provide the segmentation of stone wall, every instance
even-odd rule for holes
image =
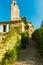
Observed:
[[[29,25],[28,34],[29,32],[29,37],[31,37],[33,32],[34,32],[34,28],[32,23],[29,22],[28,25]]]

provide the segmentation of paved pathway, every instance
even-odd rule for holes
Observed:
[[[26,49],[22,50],[20,54],[18,60],[12,65],[43,65],[43,63],[42,59],[39,54],[37,49],[36,49],[34,41],[31,39],[29,41]]]

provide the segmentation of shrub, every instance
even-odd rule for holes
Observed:
[[[38,49],[39,49],[41,55],[43,58],[43,27],[40,28],[33,32],[35,33],[32,34],[32,38],[38,43],[36,44]]]
[[[28,33],[27,32],[23,32],[22,34],[21,32],[21,46],[22,48],[26,48],[27,41],[29,37],[28,38]]]
[[[10,31],[7,35],[7,36],[3,41],[4,46],[0,51],[0,63],[3,65],[11,65],[11,63],[12,63],[17,59],[20,48],[20,44],[21,36],[15,32],[14,31]]]
[[[18,57],[18,55],[19,51],[17,47],[13,47],[15,48],[12,50],[7,51],[5,54],[4,58],[2,60],[2,65],[11,65]]]

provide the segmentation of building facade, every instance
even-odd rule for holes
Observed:
[[[12,1],[11,8],[11,20],[9,21],[4,22],[0,22],[0,33],[4,33],[9,32],[9,26],[14,27],[21,26],[21,28],[20,28],[22,33],[23,32],[25,31],[26,18],[27,17],[21,18],[20,15],[20,10],[16,2],[17,1]],[[31,37],[32,32],[33,34],[34,28],[32,26],[32,22],[31,24],[29,23],[28,22],[29,28],[28,32],[30,37]],[[7,36],[0,36],[1,39],[0,40],[3,41],[1,40]],[[33,29],[33,30],[32,31],[32,29]]]
[[[11,22],[13,26],[14,25],[15,26],[15,22],[17,26],[18,22],[20,25],[22,25],[22,32],[24,28],[23,29],[24,24],[23,21],[24,23],[23,18],[20,18],[20,10],[16,2],[17,1],[12,1],[11,8],[11,20],[9,21],[4,22],[0,22],[0,31],[1,33],[8,32],[9,32],[9,24],[11,24]],[[21,22],[19,22],[19,21],[20,21]],[[21,23],[22,24],[20,24],[20,23]],[[13,23],[13,22],[14,22],[14,23]]]

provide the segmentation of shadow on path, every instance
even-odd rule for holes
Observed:
[[[20,54],[18,60],[12,65],[43,65],[43,62],[41,57],[39,53],[38,52],[38,51],[35,46],[35,42],[31,39],[29,39],[27,46],[27,48],[22,50]]]

